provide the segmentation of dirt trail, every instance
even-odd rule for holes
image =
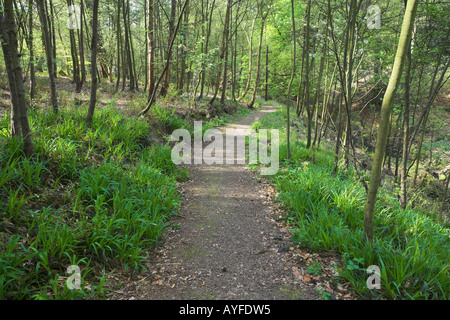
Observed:
[[[296,279],[291,270],[293,263],[289,258],[289,252],[279,249],[291,246],[290,234],[276,220],[275,205],[269,201],[270,186],[248,171],[246,165],[194,165],[189,168],[191,173],[189,181],[183,183],[183,204],[179,216],[172,221],[180,228],[173,228],[166,233],[163,240],[152,256],[149,275],[137,281],[125,291],[135,299],[195,299],[259,299],[263,300],[278,299],[317,299],[318,295],[313,289]],[[263,110],[255,111],[226,127],[233,128],[248,129],[255,120],[263,118],[267,113],[275,111],[274,107],[266,106]]]

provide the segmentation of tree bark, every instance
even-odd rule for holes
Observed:
[[[148,27],[147,35],[148,53],[147,51],[148,61],[148,90],[149,98],[153,91],[155,86],[155,62],[154,58],[155,56],[154,49],[155,51],[154,30],[154,0],[148,0],[148,11],[147,9],[148,18],[147,29]]]
[[[78,94],[81,90],[81,80],[80,73],[79,60],[77,48],[76,44],[75,33],[74,29],[69,29],[69,33],[70,43],[72,61],[73,73],[73,82],[75,85],[75,90]],[[66,5],[70,6],[74,4],[72,0],[68,0]]]
[[[291,95],[292,85],[295,75],[296,69],[296,30],[295,19],[294,0],[291,0],[291,16],[293,28],[293,52],[292,71],[290,80],[288,85],[287,102],[287,158],[289,161],[290,157],[290,110],[292,103],[292,99]]]
[[[215,88],[213,96],[209,102],[210,105],[214,105],[213,104],[217,96],[220,85],[220,81],[222,70],[222,68],[224,64],[224,60],[226,47],[228,40],[229,23],[230,15],[231,4],[231,0],[227,0],[227,6],[226,10],[225,17],[224,27],[222,35],[222,44],[219,59],[220,62],[216,77]]]
[[[3,12],[0,10],[0,38],[7,71],[7,76],[10,90],[12,106],[11,111],[11,117],[12,121],[11,126],[12,135],[17,136],[22,135],[24,143],[24,152],[27,157],[33,154],[33,145],[31,131],[28,120],[27,105],[23,78],[17,46],[17,32],[14,15],[13,0],[4,0],[3,5]]]
[[[407,195],[406,184],[407,172],[408,150],[409,133],[410,99],[410,85],[411,63],[411,47],[410,45],[406,53],[406,67],[405,90],[405,105],[403,125],[403,143],[402,162],[401,171],[400,186],[401,190],[400,195],[400,201],[402,209],[405,209],[407,204]]]
[[[265,23],[268,15],[270,11],[270,4],[268,5],[267,10],[264,14],[263,12],[264,8],[264,1],[260,1],[262,2],[259,5],[259,9],[261,13],[262,18],[261,22],[261,26],[259,42],[258,55],[257,59],[256,74],[255,85],[252,96],[251,100],[247,106],[249,108],[253,108],[253,107],[256,97],[257,90],[259,85],[260,77],[261,60],[262,48],[263,37],[264,33]]]
[[[389,122],[391,115],[394,99],[401,77],[406,54],[410,44],[412,31],[413,26],[417,10],[419,0],[409,0],[407,4],[395,60],[391,76],[384,97],[382,105],[381,114],[373,163],[370,182],[364,213],[364,232],[367,239],[370,243],[373,239],[373,216],[377,194],[381,179],[382,162],[384,157],[385,148],[387,141],[389,126]]]
[[[45,48],[48,72],[49,76],[50,87],[51,93],[51,102],[53,109],[54,113],[58,113],[58,108],[56,88],[53,59],[52,46],[48,26],[48,19],[45,10],[44,4],[44,0],[36,0],[40,18],[44,44]]]
[[[253,43],[254,31],[254,27],[258,14],[258,12],[252,22],[252,27],[250,39],[249,59],[249,68],[248,73],[247,82],[246,86],[242,95],[238,100],[241,101],[244,99],[248,92],[250,88],[251,82],[253,62]]]
[[[138,116],[142,116],[149,111],[154,102],[156,94],[156,91],[165,73],[169,66],[170,61],[168,58],[166,61],[165,67],[158,80],[156,83],[150,99],[146,107],[143,111],[140,112]],[[174,36],[171,41],[168,48],[168,53],[171,54],[173,46],[179,27],[185,9],[189,2],[189,0],[186,0],[185,4],[181,10],[180,16],[179,16],[177,25],[174,32]]]
[[[30,99],[32,102],[35,98],[36,79],[35,72],[35,61],[34,52],[33,25],[33,0],[28,0],[28,5],[29,31],[28,38],[29,36],[28,43],[29,51],[30,59],[29,57],[30,75]]]
[[[169,61],[169,62],[166,69],[165,70],[164,78],[160,93],[161,96],[164,97],[166,96],[168,91],[170,78],[170,59],[171,61],[172,55],[172,50],[170,50],[167,54],[167,61]],[[175,21],[175,20],[177,0],[171,0],[171,13],[169,23],[169,47],[173,39],[175,39],[175,31],[174,33],[175,25],[174,27]]]
[[[98,34],[98,10],[99,0],[93,0],[93,8],[92,27],[92,31],[91,54],[91,75],[96,75],[97,65],[97,56]],[[96,95],[97,89],[97,76],[92,76],[91,83],[90,98],[90,102],[86,120],[87,124],[91,124],[92,122],[95,108],[97,99]]]

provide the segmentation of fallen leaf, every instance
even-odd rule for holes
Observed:
[[[309,275],[304,275],[302,278],[302,279],[305,283],[309,283],[308,284],[313,282],[313,280],[311,276]]]
[[[302,276],[298,268],[299,267],[294,267],[296,266],[292,267],[292,269],[294,276],[300,279],[302,279]]]

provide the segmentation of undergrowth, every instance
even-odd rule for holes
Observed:
[[[35,154],[27,159],[22,153],[22,141],[10,137],[8,115],[0,121],[0,299],[92,299],[105,297],[106,271],[115,269],[127,272],[136,272],[144,269],[148,250],[157,240],[171,216],[176,214],[180,203],[177,181],[186,178],[187,173],[184,169],[176,167],[171,160],[171,150],[169,145],[154,143],[149,134],[149,124],[144,121],[121,114],[112,106],[97,110],[91,127],[85,125],[86,108],[64,108],[56,115],[50,112],[30,110],[29,117],[34,136]],[[69,265],[77,265],[81,271],[81,290],[69,290],[65,284],[67,277],[66,271]]]
[[[29,159],[22,153],[23,147],[20,139],[12,138],[9,128],[10,120],[8,114],[0,123],[0,299],[93,299],[104,298],[108,291],[107,276],[111,271],[135,273],[147,270],[148,252],[156,242],[172,216],[177,214],[180,203],[180,195],[177,189],[177,182],[187,178],[187,170],[174,164],[171,158],[170,133],[183,127],[193,133],[193,119],[187,120],[178,116],[169,108],[155,104],[145,120],[126,115],[117,109],[117,99],[111,100],[106,107],[97,109],[92,123],[89,127],[85,123],[87,106],[74,100],[63,99],[68,105],[57,114],[41,110],[29,109],[29,120],[32,128],[35,153]],[[234,114],[214,117],[203,122],[203,132],[211,128],[223,125],[235,118],[250,113],[248,109],[238,106]],[[70,265],[80,267],[81,287],[77,290],[69,290],[68,285],[71,277],[67,270]],[[141,102],[139,96],[130,108]]]
[[[364,207],[366,198],[365,190],[352,170],[346,172],[342,170],[332,175],[334,154],[330,150],[322,149],[316,150],[314,163],[311,152],[294,132],[291,141],[291,159],[287,162],[286,157],[287,152],[285,134],[281,133],[280,156],[283,167],[272,180],[279,193],[279,200],[286,209],[288,222],[292,229],[293,237],[300,245],[318,251],[333,251],[342,255],[342,264],[338,271],[341,277],[351,284],[352,288],[361,298],[370,299],[383,297],[390,299],[449,299],[450,295],[449,259],[450,253],[450,230],[429,217],[409,208],[402,210],[396,197],[384,187],[380,188],[374,214],[374,239],[372,244],[365,240],[363,228]],[[282,129],[285,127],[284,111],[280,110],[259,121],[258,127]],[[381,271],[381,290],[368,289],[366,269],[372,265],[378,266]]]

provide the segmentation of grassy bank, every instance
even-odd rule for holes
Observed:
[[[86,108],[74,105],[62,109],[58,115],[43,110],[33,111],[29,114],[36,152],[30,159],[23,156],[21,141],[10,137],[8,114],[0,123],[0,299],[85,299],[104,298],[109,289],[106,283],[106,274],[112,270],[134,274],[145,270],[149,251],[167,226],[172,215],[176,215],[180,204],[180,195],[177,189],[177,182],[187,178],[187,171],[174,165],[171,159],[171,149],[167,142],[169,132],[179,128],[185,128],[192,131],[192,124],[163,107],[155,106],[145,121],[121,113],[113,102],[97,110],[91,127],[85,125]],[[66,272],[69,265],[76,265],[81,269],[81,290],[69,290],[66,285],[71,280]],[[235,115],[217,116],[205,122],[204,130],[224,123],[239,115],[247,113],[245,109],[239,108]]]
[[[364,240],[363,225],[364,206],[366,198],[365,190],[351,169],[346,174],[341,169],[336,176],[332,174],[334,155],[331,148],[317,149],[313,163],[311,152],[294,132],[291,144],[291,161],[286,161],[286,135],[281,132],[280,161],[284,164],[272,181],[279,193],[279,199],[287,211],[287,219],[292,229],[293,237],[302,246],[318,251],[331,251],[339,253],[342,258],[341,267],[337,270],[342,278],[349,282],[356,293],[363,298],[416,299],[448,299],[450,295],[449,259],[450,253],[450,230],[444,227],[428,216],[410,209],[402,210],[396,197],[382,186],[380,190],[374,216],[375,236],[373,243],[368,243]],[[285,111],[281,110],[264,118],[257,126],[263,128],[285,129]],[[372,265],[380,266],[381,274],[381,290],[369,290],[366,283],[368,276],[366,269]],[[367,182],[369,173],[365,173]]]

